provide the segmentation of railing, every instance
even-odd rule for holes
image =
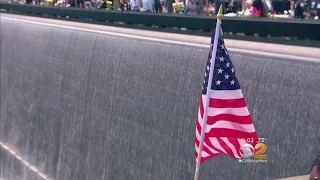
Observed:
[[[187,15],[165,14],[152,13],[132,12],[97,10],[91,10],[79,8],[65,8],[42,6],[1,3],[0,5],[0,9],[7,11],[5,12],[45,17],[62,19],[76,21],[84,21],[89,23],[113,25],[114,26],[123,26],[132,28],[153,30],[158,31],[179,33],[208,36],[215,25],[216,21],[216,17],[212,16],[195,16]],[[223,21],[223,29],[226,34],[226,38],[251,40],[255,41],[281,43],[288,44],[320,47],[320,21],[312,20],[286,19],[267,19],[261,18],[257,19],[249,18],[233,18],[225,17]]]

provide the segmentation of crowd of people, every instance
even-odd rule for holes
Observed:
[[[218,9],[222,4],[223,12],[226,16],[232,17],[236,16],[243,17],[252,17],[257,18],[261,17],[278,18],[287,18],[310,19],[319,19],[320,13],[320,0],[210,0],[137,0],[26,0],[26,4],[49,5],[67,7],[79,7],[91,9],[119,10],[122,11],[139,11],[161,13],[172,13],[198,15],[215,15],[218,11]],[[13,0],[17,2],[22,0]]]
[[[320,15],[320,0],[246,0],[243,7],[240,0],[219,0],[218,5],[222,4],[223,6],[224,13],[228,15],[237,14],[241,9],[243,16],[260,17],[272,17],[287,18],[310,19],[319,19],[318,15]]]

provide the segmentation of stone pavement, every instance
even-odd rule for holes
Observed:
[[[305,175],[303,176],[299,176],[285,178],[279,179],[276,180],[309,180],[309,175]]]

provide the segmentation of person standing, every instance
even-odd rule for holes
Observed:
[[[317,0],[317,4],[316,7],[318,19],[320,19],[319,15],[320,17],[320,0]]]
[[[231,13],[236,13],[241,9],[240,7],[242,3],[238,0],[220,0],[216,1],[217,5],[215,9],[215,14],[217,14],[221,4],[222,4],[223,15],[224,14]]]
[[[139,11],[143,11],[154,12],[154,3],[155,5],[154,0],[142,0],[142,5],[143,9]]]
[[[318,0],[312,0],[311,3],[311,8],[310,6],[311,12],[311,18],[313,19],[317,19],[319,15],[318,10],[318,6],[320,10],[320,4],[316,1]]]
[[[256,8],[256,17],[262,17],[267,13],[263,13],[265,12],[264,7],[262,0],[254,0],[252,4],[252,6]]]
[[[224,15],[225,14],[227,13],[227,9],[229,2],[229,0],[216,0],[215,3],[216,4],[215,9],[215,15],[217,15],[220,7],[221,4],[222,6],[222,10]]]
[[[92,0],[85,0],[84,4],[84,8],[89,9],[93,9],[93,5]]]
[[[310,15],[307,8],[308,7],[307,2],[309,0],[298,0],[295,5],[295,12],[294,14],[295,18],[301,19],[305,19],[310,17]]]
[[[283,14],[285,9],[286,9],[286,3],[289,1],[285,0],[272,0],[271,4],[272,2],[273,11],[277,13],[275,14]]]
[[[159,0],[155,0],[154,3],[155,12],[162,12],[162,8],[161,1]]]
[[[193,1],[195,0],[190,0],[190,1],[185,7],[184,13],[187,14],[191,14],[195,15],[198,14],[198,9],[197,4]]]
[[[195,0],[195,3],[197,7],[197,14],[199,14],[199,15],[203,13],[204,1],[205,0]]]

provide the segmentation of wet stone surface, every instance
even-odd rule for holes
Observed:
[[[1,106],[0,139],[50,178],[58,180],[173,180],[181,180],[192,179],[195,165],[194,146],[195,124],[208,49],[204,49],[131,39],[49,27],[1,19]],[[252,180],[256,179],[267,180],[277,178],[307,174],[320,142],[320,110],[320,63],[316,63],[230,52],[246,100],[259,136],[266,138],[268,163],[252,164],[239,164],[235,159],[222,155],[207,161],[201,166],[201,179]],[[29,180],[34,179],[34,174],[23,167],[11,168],[19,163],[1,149],[0,169],[2,178],[12,179],[25,177]]]

